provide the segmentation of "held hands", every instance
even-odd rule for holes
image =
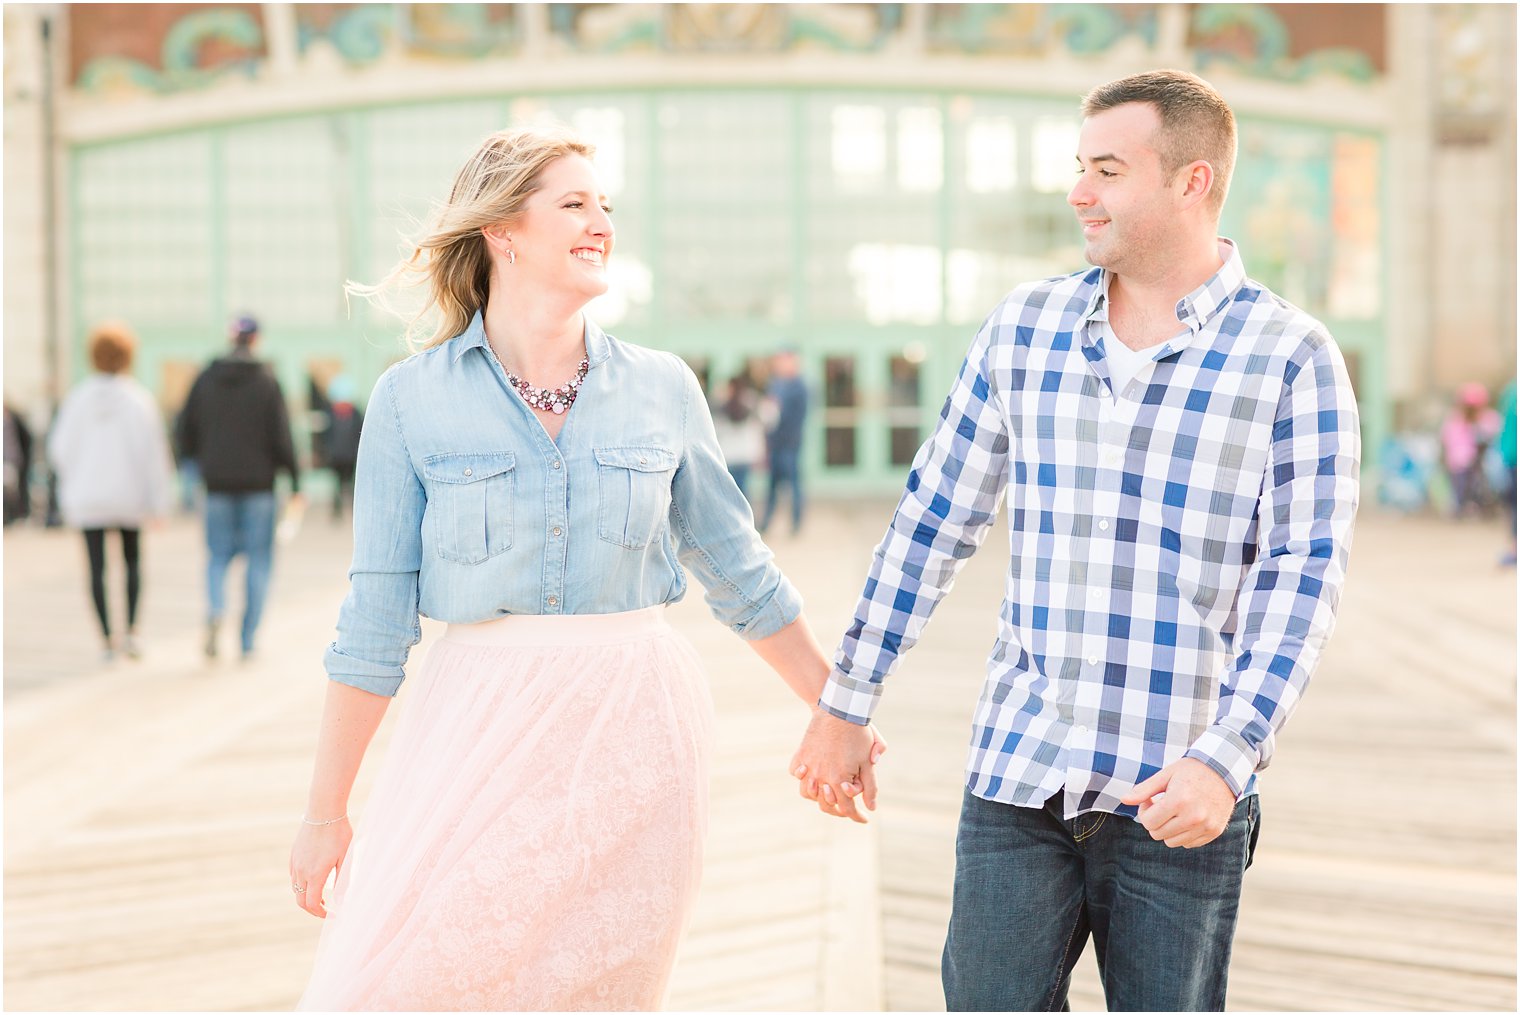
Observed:
[[[1236,803],[1235,795],[1223,778],[1203,762],[1185,756],[1136,786],[1121,802],[1128,805],[1138,805],[1140,822],[1155,840],[1162,841],[1169,847],[1195,848],[1208,844],[1222,833],[1230,820]]]
[[[327,915],[322,894],[331,873],[341,868],[341,864],[347,853],[353,834],[350,822],[345,818],[332,824],[314,825],[303,822],[292,848],[289,865],[292,891],[297,905],[313,915],[323,919]]]
[[[820,709],[815,709],[813,717],[790,764],[791,774],[800,781],[800,793],[805,799],[816,801],[822,813],[851,819],[859,823],[867,823],[867,818],[857,810],[855,798],[860,797],[867,810],[875,810],[877,789],[873,768],[888,746],[874,727],[857,725],[838,718]]]

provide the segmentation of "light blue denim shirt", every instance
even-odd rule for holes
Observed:
[[[556,442],[508,383],[477,315],[461,336],[395,364],[378,381],[368,405],[357,465],[351,586],[324,662],[330,678],[378,694],[396,694],[410,648],[420,639],[419,615],[450,623],[474,623],[511,615],[595,614],[628,611],[681,600],[687,587],[683,566],[701,580],[711,612],[746,640],[771,636],[800,616],[802,602],[754,530],[751,510],[727,471],[700,386],[685,363],[671,355],[620,342],[587,321],[584,336],[590,368]]]

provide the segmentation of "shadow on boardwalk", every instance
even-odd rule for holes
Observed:
[[[16,530],[5,533],[5,994],[8,1009],[288,1009],[303,986],[319,924],[293,907],[284,877],[286,848],[303,800],[323,685],[319,663],[344,589],[347,532],[314,518],[281,556],[257,662],[208,665],[199,657],[202,552],[195,524],[182,520],[148,534],[143,662],[102,664],[88,608],[82,543],[74,533]],[[1499,530],[1366,516],[1360,525],[1340,631],[1264,782],[1264,837],[1247,885],[1232,977],[1232,1009],[1515,1009],[1515,580],[1492,566]],[[941,1009],[937,966],[946,921],[964,743],[1001,592],[1001,537],[989,537],[886,693],[879,720],[892,746],[884,767],[884,804],[869,829],[826,820],[800,803],[784,768],[806,714],[751,653],[707,617],[696,592],[671,612],[709,664],[719,717],[707,883],[672,985],[671,1007],[687,1009]],[[811,623],[831,648],[849,614],[890,503],[820,505],[803,539],[777,542],[777,557],[808,598]],[[1102,1006],[1090,957],[1074,984],[1073,1007]],[[357,812],[375,767],[371,760],[355,794]]]

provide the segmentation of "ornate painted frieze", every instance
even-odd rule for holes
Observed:
[[[1188,43],[1201,74],[1220,66],[1251,76],[1300,83],[1326,73],[1357,82],[1371,82],[1383,74],[1386,25],[1385,4],[1234,4],[1200,4],[1191,8]]]
[[[324,68],[482,60],[579,54],[602,56],[637,54],[763,56],[799,52],[840,53],[895,60],[915,54],[1029,61],[1160,51],[1162,4],[652,4],[473,4],[373,3],[273,5],[247,4],[88,4],[69,8],[73,85],[79,92],[103,96],[152,95],[202,88],[227,77],[259,77],[275,53],[283,54],[278,71],[320,74]],[[1327,74],[1363,83],[1383,74],[1386,25],[1384,4],[1245,4],[1188,5],[1186,41],[1198,70],[1226,67],[1241,74],[1295,83]],[[1455,71],[1485,58],[1461,56],[1465,23],[1479,16],[1460,13],[1442,17],[1453,24],[1445,47]]]
[[[266,42],[259,4],[206,5],[129,4],[88,4],[69,8],[72,76],[76,89],[99,94],[154,94],[199,88],[225,75],[252,76],[266,55]]]
[[[928,48],[937,53],[964,53],[1036,58],[1062,52],[1083,55],[1101,53],[1127,37],[1138,37],[1149,48],[1156,44],[1158,19],[1156,4],[947,4],[932,6],[929,11]]]

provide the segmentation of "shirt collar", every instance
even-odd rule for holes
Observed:
[[[1245,281],[1246,276],[1238,247],[1231,239],[1219,237],[1218,248],[1223,262],[1219,270],[1202,285],[1178,301],[1175,312],[1178,319],[1195,334],[1222,308]],[[1113,274],[1107,269],[1098,269],[1099,273],[1082,317],[1084,321],[1108,320],[1108,291]]]
[[[1177,318],[1196,332],[1223,308],[1247,278],[1236,243],[1221,236],[1218,240],[1218,249],[1223,262],[1220,269],[1203,284],[1178,302],[1176,309]]]
[[[471,348],[486,348],[488,341],[484,328],[482,311],[477,310],[465,330],[450,341],[452,362],[456,362]],[[607,335],[583,312],[584,336],[588,365],[593,369],[610,357],[610,345]]]

